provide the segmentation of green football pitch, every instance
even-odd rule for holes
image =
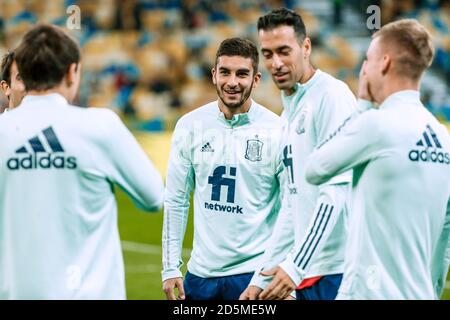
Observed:
[[[116,188],[116,193],[119,213],[118,218],[119,227],[125,264],[127,296],[128,299],[165,299],[165,295],[162,291],[161,272],[162,265],[161,250],[162,227],[163,217],[162,211],[155,213],[147,213],[136,208],[129,198],[122,192]],[[165,172],[170,141],[170,135],[158,135],[136,134],[138,140],[147,152],[156,165],[160,172]],[[192,225],[192,212],[190,212],[186,234],[184,242],[183,259],[185,263],[188,261],[190,250],[192,243],[193,230]],[[450,300],[450,277],[448,277],[443,299]],[[185,271],[185,264],[182,270],[184,275]]]
[[[164,299],[166,295],[162,292],[161,273],[162,264],[161,253],[161,238],[163,217],[162,212],[154,213],[150,214],[136,209],[132,203],[123,192],[118,192],[117,196],[119,207],[119,226],[125,263],[127,295],[127,299]],[[192,214],[191,212],[183,248],[191,248],[192,244]],[[447,288],[444,293],[443,299],[450,300],[450,276],[447,282]],[[187,263],[190,249],[185,249],[183,253],[183,260]]]
[[[162,266],[161,245],[163,216],[162,211],[157,213],[147,213],[136,208],[124,193],[119,191],[117,194],[119,209],[119,227],[122,243],[122,247],[125,263],[127,295],[127,299],[164,299],[165,295],[162,291],[161,272]],[[192,245],[192,224],[190,220],[185,239],[184,247],[189,249]],[[184,250],[184,255],[183,260],[187,263],[189,256],[189,250]]]

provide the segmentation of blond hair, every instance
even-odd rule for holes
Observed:
[[[416,80],[420,79],[423,72],[431,65],[434,54],[434,49],[431,37],[429,33],[418,21],[411,19],[403,19],[386,24],[379,30],[373,34],[372,38],[380,38],[381,42],[388,48],[395,50],[394,60],[397,66],[395,69],[398,75],[407,77]]]

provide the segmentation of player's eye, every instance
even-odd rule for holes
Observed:
[[[266,52],[266,51],[262,53],[264,58],[266,59],[270,59],[272,57],[272,53],[268,52]]]

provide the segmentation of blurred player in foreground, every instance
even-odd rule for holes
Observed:
[[[253,43],[245,39],[234,38],[223,41],[217,51],[215,65],[212,71],[212,77],[219,99],[184,115],[178,122],[174,132],[166,185],[163,237],[163,287],[168,299],[177,299],[173,289],[178,288],[178,299],[194,299],[198,300],[215,299],[237,300],[240,294],[247,286],[255,269],[260,263],[265,244],[271,233],[280,206],[279,193],[279,175],[282,170],[279,150],[280,121],[278,116],[251,99],[251,92],[257,86],[261,76],[258,70],[258,51]],[[193,249],[184,283],[180,269],[182,246],[188,215],[191,192],[194,188],[194,238]]]
[[[163,183],[161,177],[134,138],[115,114],[107,109],[86,109],[71,105],[79,86],[81,73],[80,52],[76,43],[61,29],[48,25],[40,25],[28,32],[15,52],[15,58],[28,94],[18,108],[10,111],[0,117],[0,299],[125,299],[124,267],[117,225],[117,207],[113,191],[115,183],[131,196],[137,205],[146,210],[155,210],[161,208],[163,195]]]
[[[284,130],[282,146],[282,158],[289,177],[284,193],[287,199],[287,208],[281,212],[262,262],[254,276],[248,289],[242,294],[241,299],[284,299],[297,288],[296,297],[300,300],[335,299],[342,277],[346,236],[344,224],[345,207],[351,179],[351,173],[343,173],[318,188],[306,182],[305,169],[307,158],[317,145],[332,133],[356,108],[356,99],[346,84],[313,67],[310,61],[312,46],[301,17],[293,11],[284,8],[275,10],[260,18],[258,22],[259,39],[265,64],[275,83],[280,90],[284,109],[282,116]]]
[[[359,98],[377,104],[377,108],[366,112],[346,125],[331,139],[311,155],[306,171],[307,180],[314,184],[322,184],[342,172],[352,169],[354,173],[352,202],[349,221],[349,237],[346,253],[344,278],[338,294],[338,299],[438,299],[448,266],[445,256],[449,233],[450,161],[450,138],[446,128],[424,107],[420,100],[419,90],[421,76],[432,61],[434,51],[429,33],[416,20],[400,20],[386,25],[373,35],[360,75]]]
[[[14,52],[8,52],[2,59],[0,72],[1,74],[0,85],[3,92],[8,100],[8,105],[4,111],[11,110],[19,105],[25,95],[25,87],[18,72],[17,64],[14,59]],[[0,107],[0,113],[4,112],[3,111],[1,105]]]

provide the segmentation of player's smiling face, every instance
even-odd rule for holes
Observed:
[[[303,65],[305,59],[303,59],[304,53],[304,49],[297,36],[293,27],[284,25],[271,29],[259,31],[259,38],[264,62],[266,67],[271,74],[274,82],[280,90],[288,90],[294,87],[296,83],[301,79],[305,68]]]
[[[255,88],[260,78],[260,74],[254,72],[252,64],[252,59],[239,56],[219,56],[216,67],[212,69],[212,73],[213,83],[215,84],[217,93],[221,102],[228,108],[239,108],[248,102],[253,88]]]

